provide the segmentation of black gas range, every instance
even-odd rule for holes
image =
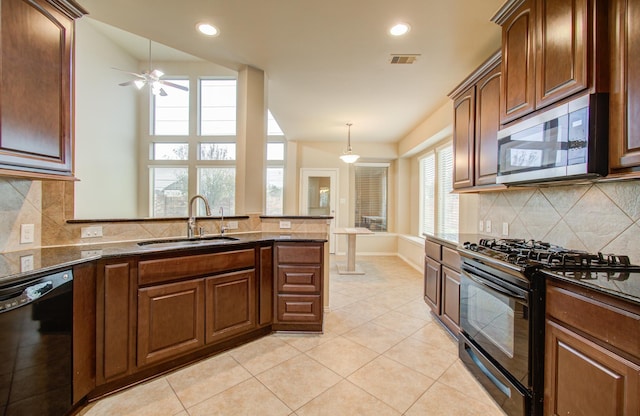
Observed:
[[[482,239],[477,242],[467,242],[457,249],[462,257],[460,297],[460,319],[461,335],[459,339],[460,358],[506,413],[512,416],[542,415],[544,358],[545,275],[550,275],[577,280],[605,281],[609,283],[626,281],[630,275],[640,272],[640,266],[632,265],[628,256],[595,254],[565,248],[541,241],[517,239]]]

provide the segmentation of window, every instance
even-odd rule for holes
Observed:
[[[236,160],[236,143],[200,143],[199,160]]]
[[[188,205],[188,169],[185,167],[152,167],[150,170],[151,207],[150,208],[153,217],[175,217],[186,216],[188,213],[187,203]]]
[[[387,198],[388,190],[387,186],[388,164],[356,164],[355,169],[355,226],[367,228],[373,231],[387,231]]]
[[[198,193],[206,197],[210,204],[211,208],[214,213],[223,207],[225,215],[233,215],[235,212],[235,180],[236,174],[235,167],[203,167],[198,169]]]
[[[168,88],[167,95],[153,95],[153,123],[151,135],[160,136],[160,135],[173,136],[185,136],[189,134],[189,92],[174,88]],[[170,82],[180,85],[188,87],[190,82],[186,79],[174,79]]]
[[[151,148],[151,153],[150,160],[188,160],[188,143],[167,143],[153,142]]]
[[[285,142],[268,142],[267,147],[266,194],[265,215],[282,215],[284,210],[284,162]]]
[[[458,233],[458,195],[451,193],[453,189],[453,149],[450,143],[429,153],[420,159],[421,207],[421,218],[420,231],[427,234],[444,233]]]
[[[200,118],[199,131],[201,136],[235,136],[236,132],[236,79],[200,79]]]
[[[234,215],[235,210],[236,144],[236,79],[201,79],[198,83],[199,107],[190,107],[189,92],[173,88],[165,89],[167,95],[152,95],[152,132],[147,138],[149,146],[149,215],[153,217],[182,217],[188,215],[188,197],[198,193],[206,196],[215,215],[223,207],[225,215]],[[170,80],[183,86],[189,86],[189,79]],[[203,204],[197,204],[197,215],[204,215]],[[182,136],[179,140],[160,136]],[[199,135],[194,131],[197,124]],[[189,122],[195,118],[197,123]]]
[[[270,136],[276,136],[280,135],[283,136],[284,134],[279,125],[273,116],[270,110],[268,110],[267,119],[267,135]]]

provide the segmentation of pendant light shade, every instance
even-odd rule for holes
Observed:
[[[350,128],[352,125],[352,123],[347,123],[348,129],[348,137],[347,148],[346,150],[340,157],[341,160],[346,163],[352,163],[356,162],[359,158],[360,156],[356,154],[352,153],[352,150],[350,142]]]

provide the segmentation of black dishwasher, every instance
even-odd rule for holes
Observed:
[[[0,284],[0,415],[16,415],[61,416],[68,412],[72,404],[72,368],[73,276],[71,270],[56,273],[29,279]]]

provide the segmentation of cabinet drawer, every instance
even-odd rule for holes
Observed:
[[[320,292],[321,272],[321,266],[296,266],[282,265],[278,267],[278,292]]]
[[[322,264],[323,249],[323,245],[313,244],[315,245],[305,245],[300,243],[288,245],[286,244],[278,244],[276,247],[276,260],[278,264]]]
[[[444,246],[442,248],[442,263],[447,266],[456,270],[460,270],[460,266],[461,262],[459,253],[455,250]]]
[[[635,357],[640,359],[640,315],[637,310],[626,310],[619,306],[599,301],[598,294],[578,288],[560,287],[550,283],[547,288],[547,314],[552,317],[562,322]],[[581,291],[586,293],[575,293]]]
[[[246,249],[225,252],[148,260],[140,261],[138,265],[138,276],[140,285],[145,285],[157,283],[189,277],[209,275],[226,271],[255,267],[255,253],[254,249]]]
[[[426,255],[437,261],[441,261],[442,257],[441,253],[442,245],[427,240],[425,243],[425,251]]]
[[[320,295],[292,295],[282,294],[277,296],[278,302],[278,322],[321,322],[321,314],[322,312]]]

